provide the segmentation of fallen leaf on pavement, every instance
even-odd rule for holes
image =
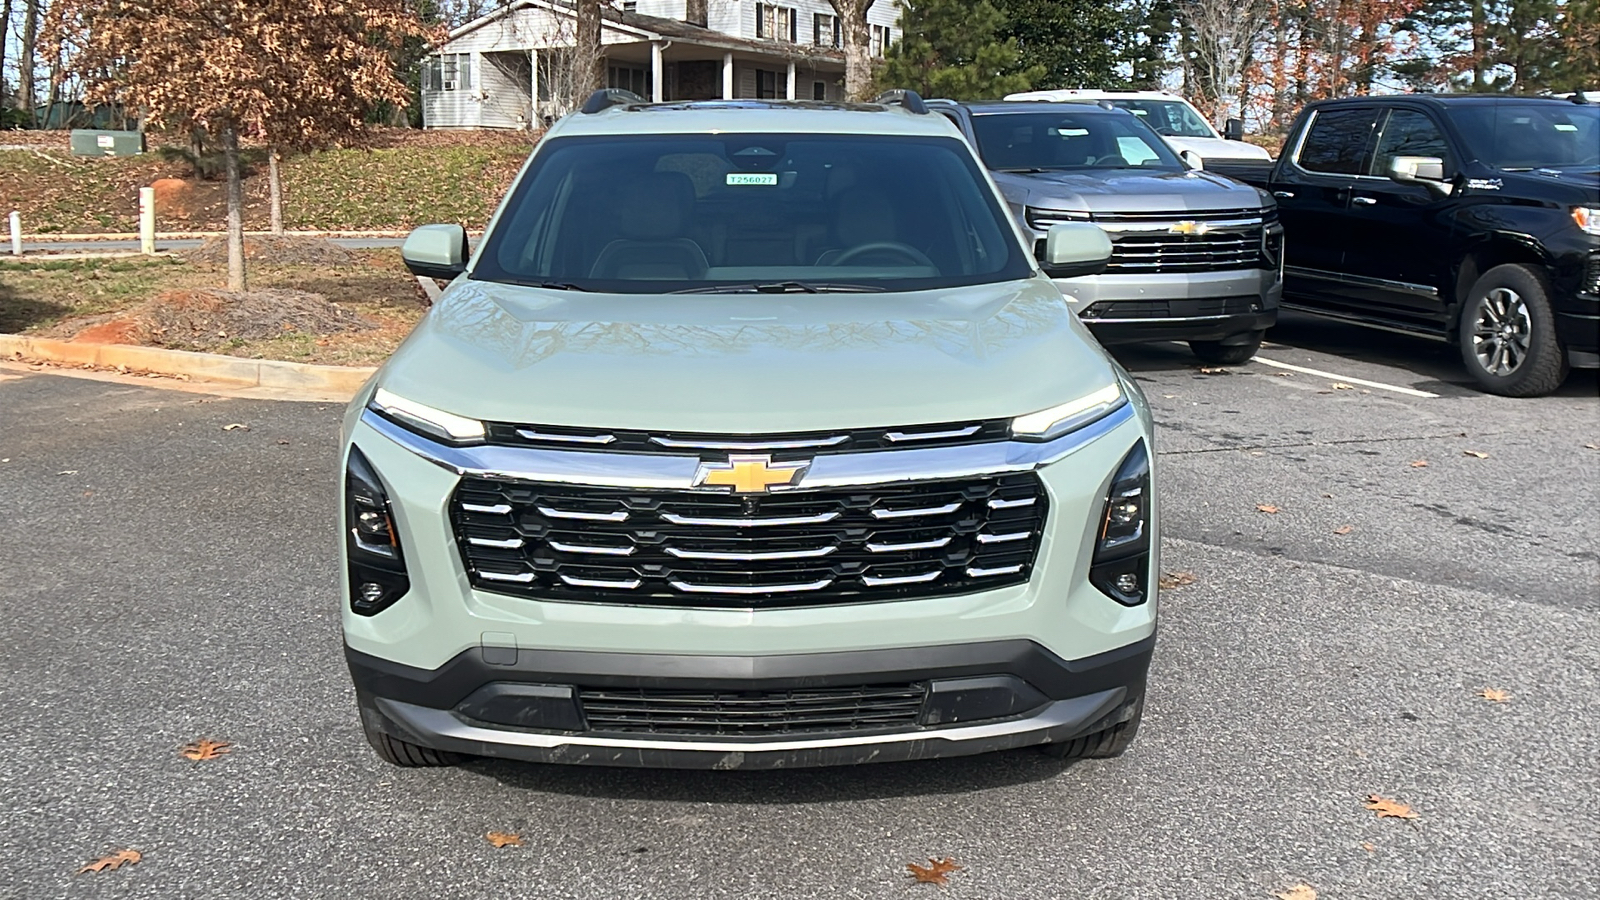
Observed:
[[[1463,450],[1464,455],[1480,459],[1485,459],[1489,457],[1488,452],[1473,450]]]
[[[1337,535],[1346,535],[1352,532],[1353,527],[1349,525],[1343,525],[1333,530],[1333,533]]]
[[[1285,891],[1273,895],[1281,900],[1317,900],[1318,895],[1315,889],[1303,882],[1297,884]]]
[[[907,869],[916,883],[930,883],[948,887],[948,874],[963,868],[955,863],[953,858],[947,857],[943,859],[929,857],[929,866],[924,866],[914,863],[907,864]]]
[[[204,738],[185,745],[180,751],[182,755],[192,760],[202,761],[214,759],[231,751],[232,747],[231,742],[219,741]]]
[[[1405,819],[1415,819],[1419,816],[1412,810],[1411,806],[1374,794],[1368,797],[1365,808],[1375,812],[1380,819],[1389,817]]]
[[[57,476],[64,476],[77,474],[79,470],[64,470],[56,473]]]
[[[1490,702],[1501,703],[1507,702],[1511,696],[1510,692],[1503,690],[1485,687],[1476,695]]]
[[[250,429],[248,425],[243,423],[232,423],[222,426],[222,430],[227,431],[233,431],[238,430],[249,431]]]
[[[1198,369],[1200,373],[1209,375],[1212,374],[1231,374],[1231,370],[1221,367],[1202,367]]]
[[[1591,443],[1587,443],[1583,445],[1585,449],[1600,450],[1600,444]]]
[[[1429,466],[1429,462],[1424,459],[1411,461],[1410,466],[1413,468],[1424,468]]]
[[[1295,373],[1289,372],[1275,372],[1271,374],[1275,377],[1293,377]]]
[[[1370,853],[1375,851],[1376,847],[1373,843],[1364,841],[1360,846],[1366,851]]]
[[[277,441],[277,445],[289,445],[290,441],[286,439],[282,439]]]
[[[1260,512],[1270,514],[1276,514],[1281,510],[1276,505],[1266,504],[1257,504],[1256,509]]]
[[[108,869],[115,870],[126,864],[130,865],[139,863],[143,857],[139,850],[125,849],[100,858],[85,865],[78,870],[77,874],[82,874],[86,872],[100,872]]]
[[[1341,382],[1335,382],[1330,385],[1333,390],[1352,390],[1353,386],[1349,384]]]
[[[500,848],[508,846],[523,846],[522,838],[518,834],[494,831],[490,831],[485,836],[487,841],[495,847]]]
[[[1187,571],[1163,572],[1158,581],[1159,588],[1170,589],[1194,584],[1198,580],[1192,572]]]

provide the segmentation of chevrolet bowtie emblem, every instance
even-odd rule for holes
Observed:
[[[764,493],[775,487],[794,486],[810,466],[810,461],[774,462],[766,455],[731,455],[727,462],[700,462],[693,484],[697,487],[702,486],[731,487],[734,493]]]
[[[1191,236],[1200,236],[1205,234],[1211,229],[1208,224],[1191,220],[1185,220],[1176,223],[1169,228],[1169,233]]]

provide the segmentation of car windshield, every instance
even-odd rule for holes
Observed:
[[[1473,155],[1488,166],[1512,171],[1541,169],[1600,168],[1600,107],[1558,102],[1502,102],[1451,106],[1447,113]]]
[[[982,158],[992,170],[1036,170],[1122,168],[1158,169],[1182,171],[1183,165],[1159,136],[1135,117],[1098,110],[1086,111],[996,113],[973,116],[973,127]]]
[[[471,275],[472,279],[614,293],[714,292],[795,293],[930,289],[1026,278],[1033,269],[1006,215],[966,147],[956,138],[829,134],[688,134],[557,138],[542,146],[485,242]]]
[[[1217,138],[1215,133],[1188,104],[1176,101],[1113,98],[1108,100],[1113,106],[1130,111],[1160,135],[1173,137]]]

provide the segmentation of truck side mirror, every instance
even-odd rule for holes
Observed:
[[[1103,229],[1091,223],[1060,223],[1051,226],[1047,232],[1044,264],[1052,278],[1065,278],[1104,273],[1111,256],[1112,246],[1109,236]]]
[[[451,281],[464,272],[466,267],[466,234],[463,226],[451,224],[433,224],[418,227],[409,234],[403,243],[401,253],[404,263],[413,275]]]
[[[1242,119],[1236,118],[1229,118],[1225,121],[1223,135],[1226,140],[1233,141],[1242,141],[1244,137],[1244,123]]]
[[[1202,170],[1204,167],[1204,159],[1197,153],[1192,150],[1186,150],[1179,151],[1180,159],[1188,169],[1195,170]]]
[[[1397,156],[1391,159],[1389,167],[1389,177],[1396,182],[1408,184],[1421,184],[1442,195],[1448,195],[1451,187],[1445,183],[1444,161],[1436,157],[1406,156]]]

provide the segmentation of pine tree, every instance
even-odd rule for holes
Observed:
[[[878,77],[881,88],[909,88],[925,96],[958,99],[996,98],[1014,92],[1027,90],[1046,73],[1042,66],[1022,67],[1016,40],[1002,38],[999,31],[1005,27],[1005,16],[988,0],[919,0],[903,3],[900,24],[904,36],[899,44],[892,47]]]
[[[1006,24],[996,31],[1000,38],[1016,40],[1020,63],[1025,68],[1041,66],[1045,73],[1033,86],[1038,89],[1069,88],[1101,88],[1114,86],[1122,81],[1116,70],[1125,16],[1108,0],[996,0],[996,6],[1006,18]]]

